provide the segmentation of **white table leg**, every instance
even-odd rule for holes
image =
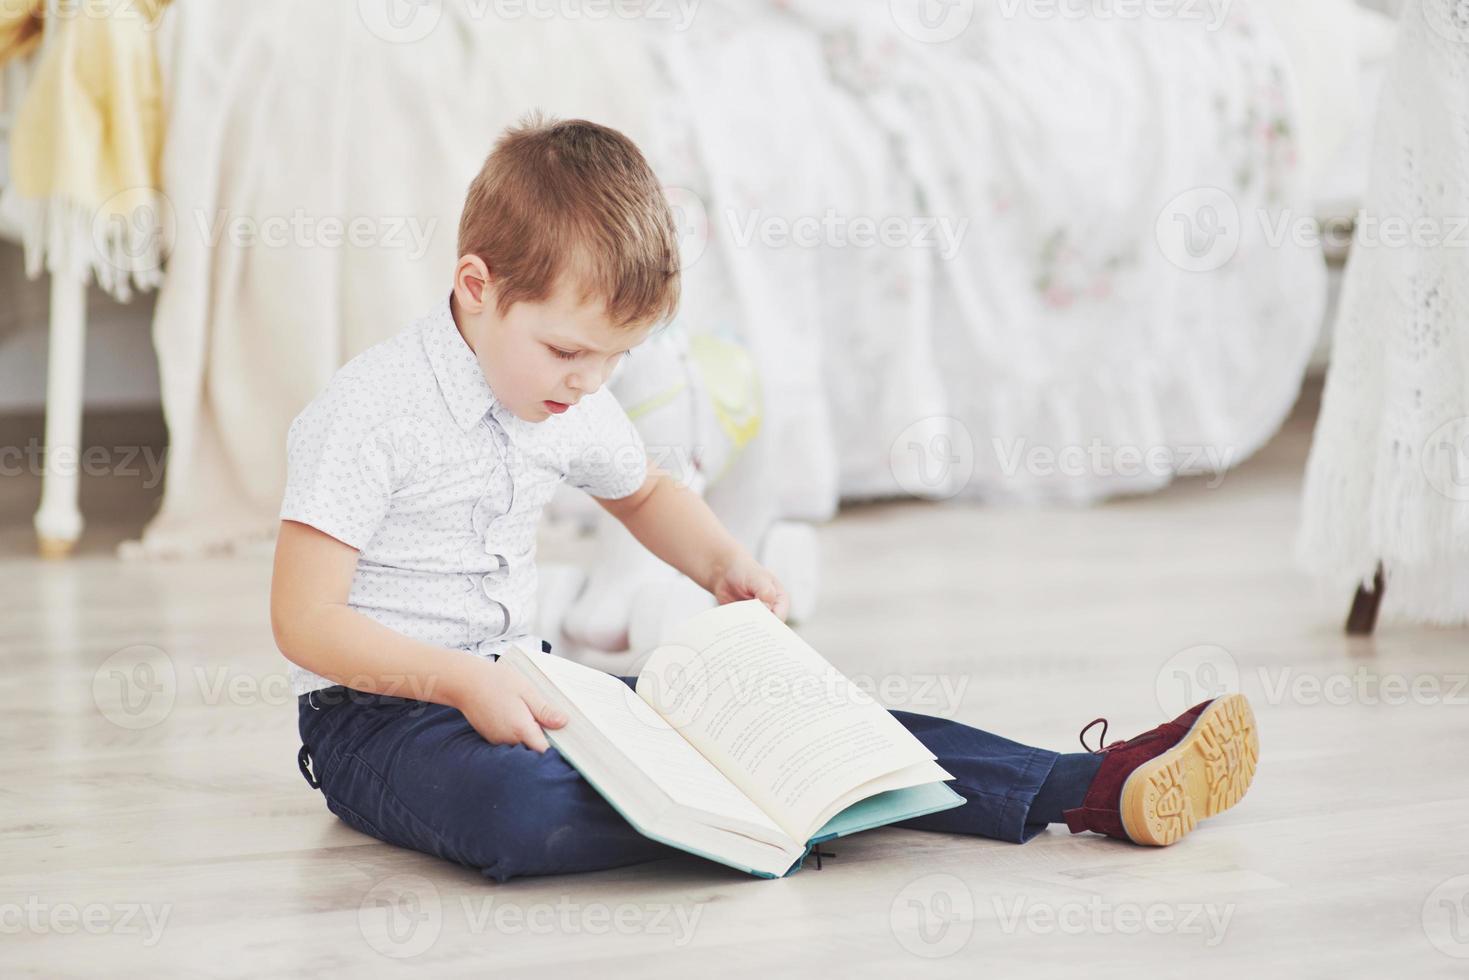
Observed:
[[[47,558],[67,557],[82,534],[83,520],[78,504],[86,321],[87,279],[51,274],[49,345],[45,416],[45,443],[42,500],[34,519],[40,556]]]

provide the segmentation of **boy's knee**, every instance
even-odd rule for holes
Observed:
[[[579,814],[584,808],[583,792],[592,789],[553,747],[543,754],[518,746],[486,746],[499,756],[493,765],[475,767],[463,790],[459,825],[465,835],[458,843],[461,860],[500,880],[511,875],[545,873],[537,867],[547,855],[554,854],[575,837]]]
[[[468,852],[470,863],[488,877],[502,882],[512,877],[568,873],[617,867],[660,856],[665,847],[639,833],[553,748],[541,755],[524,750],[512,753],[512,767],[485,798],[485,811]]]

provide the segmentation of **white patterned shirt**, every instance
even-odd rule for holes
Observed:
[[[640,488],[647,475],[647,454],[637,431],[605,385],[561,414],[536,423],[520,420],[497,400],[473,353],[456,328],[447,292],[431,313],[349,361],[291,423],[288,438],[287,482],[279,517],[311,525],[360,551],[348,606],[398,632],[418,640],[489,657],[515,642],[540,649],[534,628],[537,582],[534,557],[540,510],[563,480],[600,498],[621,498]],[[292,690],[297,696],[335,683],[291,663]]]

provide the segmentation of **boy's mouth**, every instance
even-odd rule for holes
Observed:
[[[565,412],[570,406],[569,404],[550,400],[542,402],[549,411],[555,414],[559,414]]]

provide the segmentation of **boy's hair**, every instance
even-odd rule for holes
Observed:
[[[585,120],[558,121],[535,111],[503,133],[470,186],[459,224],[458,255],[476,254],[487,264],[498,293],[497,308],[502,317],[518,301],[541,301],[550,296],[563,273],[581,287],[581,301],[602,298],[609,318],[620,327],[671,320],[680,302],[680,266],[676,224],[660,184],[635,144],[620,132]]]

